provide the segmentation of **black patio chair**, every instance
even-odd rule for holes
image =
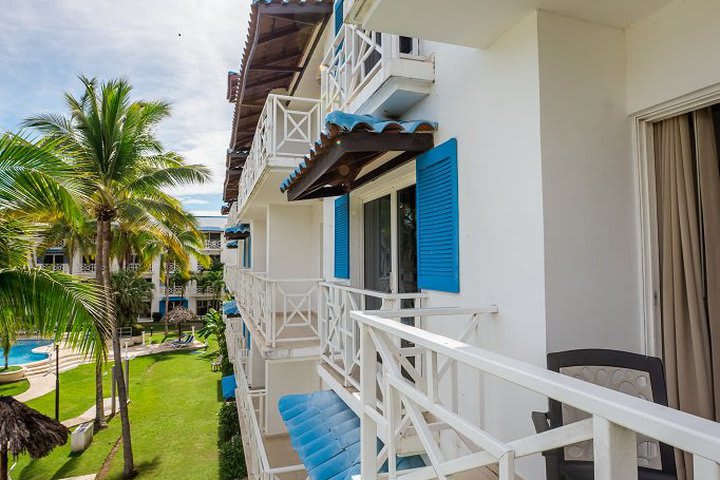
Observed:
[[[601,349],[582,349],[547,354],[547,369],[667,406],[667,393],[663,366],[660,359],[627,352]],[[594,474],[592,440],[563,448],[544,452],[547,480],[593,480]],[[673,448],[656,440],[638,436],[638,480],[677,480]],[[532,419],[535,429],[538,433],[589,418],[589,414],[551,399],[548,412],[532,412]]]

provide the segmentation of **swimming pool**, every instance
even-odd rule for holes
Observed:
[[[48,358],[48,355],[44,353],[33,353],[32,350],[38,347],[46,346],[52,344],[52,342],[47,340],[19,340],[10,348],[9,359],[9,365],[20,365],[43,360]],[[4,351],[0,347],[0,363],[4,363]]]

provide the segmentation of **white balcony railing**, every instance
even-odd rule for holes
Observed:
[[[142,268],[142,264],[133,262],[132,263],[128,263],[126,269],[130,271],[137,272],[141,270]],[[142,270],[146,273],[152,272],[152,266],[150,266],[144,270]]]
[[[167,286],[161,286],[161,292],[164,296],[165,294],[170,295],[182,295],[183,293],[187,294],[190,293],[190,288],[186,286],[186,287],[179,285],[171,285]]]
[[[242,341],[242,320],[239,318],[228,318],[226,321],[226,325],[225,334],[228,353],[228,359],[232,362],[234,362],[238,356],[238,352],[242,349],[243,342]]]
[[[83,263],[82,262],[80,271],[83,273],[92,273],[96,272],[96,264],[94,263]]]
[[[236,396],[236,403],[244,447],[248,478],[252,480],[282,480],[288,478],[297,478],[300,472],[305,472],[305,465],[299,464],[284,466],[275,466],[271,465],[265,443],[263,419],[266,400],[266,391],[262,389],[252,389],[248,383],[245,370],[247,363],[243,361],[235,361],[234,368],[237,383]],[[247,350],[237,351],[240,360],[243,357],[247,358]]]
[[[196,286],[194,289],[194,293],[197,295],[214,295],[217,293],[221,293],[220,291],[216,290],[216,288],[212,286]]]
[[[368,290],[364,290],[332,283],[322,282],[320,286],[321,292],[321,304],[319,321],[321,361],[342,376],[345,388],[351,386],[359,389],[359,325],[351,316],[350,311],[365,310],[369,303],[375,308],[386,310],[398,310],[404,308],[416,309],[422,306],[422,300],[428,295],[421,293],[394,294]]]
[[[222,245],[221,240],[205,240],[205,249],[221,249]]]
[[[299,162],[308,152],[311,146],[319,137],[321,126],[320,100],[271,94],[267,99],[256,128],[254,139],[239,182],[238,208],[241,209],[249,197],[257,182],[268,166],[287,168],[296,168]]]
[[[324,115],[333,110],[339,110],[355,113],[361,105],[373,92],[362,93],[365,89],[375,90],[385,83],[389,77],[397,75],[431,82],[434,75],[431,60],[419,54],[419,43],[416,39],[366,30],[354,25],[345,24],[326,53],[322,63],[321,78],[321,103]],[[397,68],[398,62],[402,62],[401,68]]]
[[[275,348],[281,342],[295,343],[319,341],[317,311],[317,296],[319,279],[269,279],[263,274],[230,267],[232,271],[228,284],[245,316],[262,335],[266,344]]]
[[[45,270],[48,270],[60,272],[67,272],[68,270],[68,264],[49,263],[51,264],[38,264],[38,268],[39,267]]]
[[[425,479],[450,477],[461,472],[475,471],[485,466],[499,463],[499,480],[514,480],[516,459],[593,439],[594,476],[595,480],[626,480],[638,478],[638,436],[647,437],[670,445],[692,455],[695,480],[720,480],[720,424],[536,366],[392,320],[407,315],[407,311],[383,312],[351,312],[360,327],[360,408],[363,440],[361,444],[362,480],[378,479],[377,466],[387,461],[390,478]],[[459,411],[453,400],[458,398],[458,378],[443,378],[449,370],[463,368],[464,376],[475,375],[488,377],[535,392],[587,413],[590,418],[542,433],[511,441],[500,440]],[[431,465],[397,476],[394,466],[407,436],[415,437]],[[442,321],[464,312],[458,309],[428,309],[409,312],[416,318],[428,319],[435,317]],[[435,440],[438,428],[454,435],[455,455],[440,449]],[[502,417],[531,414],[512,410],[513,402],[509,402]],[[376,435],[386,442],[378,456]]]

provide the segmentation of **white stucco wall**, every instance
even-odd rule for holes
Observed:
[[[315,206],[281,205],[269,205],[267,219],[267,236],[268,248],[267,271],[270,278],[279,279],[308,278],[318,278],[321,272],[320,261],[321,242],[319,242],[321,228],[320,223],[320,203]]]
[[[267,435],[275,435],[285,433],[286,429],[278,410],[278,401],[282,396],[290,394],[302,394],[317,391],[320,386],[320,380],[315,371],[316,359],[286,361],[282,360],[266,361],[266,387],[267,391],[266,404]]]
[[[636,226],[635,181],[631,148],[631,124],[625,112],[625,44],[624,31],[541,11],[538,15],[544,240],[545,252],[545,287],[548,352],[578,348],[612,348],[633,351],[642,350],[642,325],[640,312]]]
[[[267,240],[267,225],[265,219],[256,219],[251,221],[251,258],[252,256],[251,267],[254,272],[265,272],[267,268],[268,247]]]
[[[717,47],[720,43],[720,29],[717,24],[720,17],[720,3],[715,0],[677,0],[627,30],[627,113],[633,113],[720,82],[720,64],[717,60]]]
[[[537,16],[533,13],[508,32],[490,49],[483,51],[423,41],[422,51],[436,57],[436,84],[431,94],[404,117],[436,120],[440,125],[435,144],[457,136],[459,148],[461,294],[430,292],[429,306],[465,306],[498,304],[501,314],[483,321],[478,343],[487,348],[541,365],[545,363],[545,325],[543,240]],[[515,439],[531,433],[530,411],[546,407],[545,399],[491,379],[482,379],[471,372],[461,370],[462,380],[457,402],[463,415],[485,426],[503,440]],[[323,275],[333,279],[334,199],[326,199],[323,204]],[[438,319],[427,324],[428,329],[450,336],[457,335],[464,324],[452,319]],[[362,225],[351,218],[351,249],[361,249]],[[521,462],[520,472],[531,475],[542,470],[541,459]],[[360,253],[354,250],[351,274],[354,286],[360,286]],[[454,445],[447,442],[442,447],[452,451]],[[526,412],[509,417],[507,411]]]

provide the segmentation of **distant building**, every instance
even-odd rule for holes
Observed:
[[[82,277],[91,278],[95,276],[95,258],[78,251],[72,257],[72,268],[70,268],[69,259],[65,246],[60,245],[48,249],[43,253],[37,254],[37,265],[42,268],[74,273]],[[203,315],[211,308],[219,308],[219,300],[213,300],[214,293],[206,288],[199,288],[194,280],[185,285],[183,297],[183,286],[170,284],[169,289],[170,309],[180,305],[185,307],[199,315]],[[224,239],[223,230],[227,221],[226,216],[196,216],[199,228],[205,239],[205,247],[204,251],[214,263],[221,263],[221,256]],[[158,312],[162,315],[166,312],[164,283],[160,279],[160,257],[153,260],[151,268],[142,272],[142,276],[154,285],[152,299],[146,303],[146,307],[140,319],[150,319],[153,312]],[[139,270],[141,265],[134,256],[126,267],[131,270]],[[196,259],[191,256],[190,265],[190,271],[197,271],[199,267]],[[113,262],[112,271],[120,269],[117,262]],[[174,271],[174,265],[170,264],[169,271]]]

